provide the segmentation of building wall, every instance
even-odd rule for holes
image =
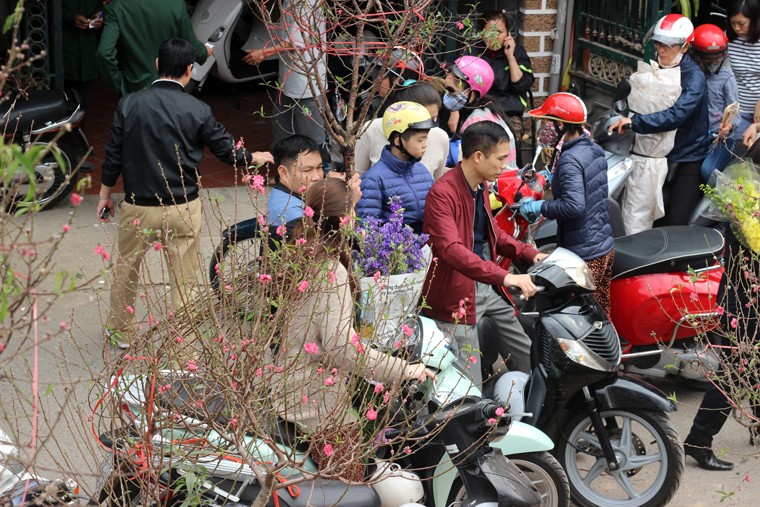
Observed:
[[[522,38],[522,42],[531,59],[535,80],[533,88],[534,100],[538,106],[549,93],[549,85],[551,74],[552,53],[557,33],[556,26],[558,0],[520,0],[519,9],[519,28],[518,32]]]

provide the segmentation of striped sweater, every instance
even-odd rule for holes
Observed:
[[[735,75],[738,87],[740,107],[742,113],[754,114],[755,106],[760,99],[760,67],[757,62],[760,62],[760,42],[750,43],[738,39],[728,43],[728,52],[731,69]]]

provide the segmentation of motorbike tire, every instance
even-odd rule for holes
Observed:
[[[261,252],[261,238],[258,225],[253,221],[251,226],[243,228],[237,228],[234,233],[225,234],[221,243],[215,250],[209,265],[209,282],[217,297],[222,298],[222,282],[228,278],[227,274],[238,276],[243,273],[255,272]]]
[[[570,491],[568,478],[560,463],[549,452],[535,452],[508,456],[510,461],[518,467],[531,481],[538,490],[542,499],[541,507],[568,507],[570,502]]]
[[[76,151],[66,143],[58,142],[56,146],[38,162],[34,169],[34,175],[35,181],[34,188],[28,184],[21,184],[12,191],[18,196],[9,198],[9,205],[12,210],[20,203],[25,200],[33,190],[37,196],[33,201],[37,203],[41,209],[51,208],[69,195],[75,183],[75,177],[74,170],[79,161]],[[34,141],[31,145],[48,145],[43,141]],[[60,158],[60,163],[54,154],[58,154]]]
[[[531,481],[538,490],[542,498],[541,507],[568,507],[570,503],[570,492],[568,478],[558,461],[549,452],[534,452],[507,456],[510,462],[517,466]],[[458,504],[466,494],[461,480],[457,479],[453,484],[446,505]]]
[[[571,418],[561,429],[562,437],[556,450],[556,455],[568,476],[572,498],[579,506],[592,507],[603,505],[613,507],[654,507],[668,504],[679,487],[684,468],[684,453],[677,433],[666,413],[631,409],[608,410],[599,413],[610,431],[611,442],[621,468],[614,472],[608,470],[588,416],[581,413]],[[642,489],[638,484],[639,480],[652,483]],[[656,472],[651,469],[653,464],[660,464]],[[653,454],[647,454],[647,446],[652,450]],[[599,488],[594,487],[597,480]]]

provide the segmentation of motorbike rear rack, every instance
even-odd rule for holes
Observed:
[[[621,360],[648,356],[659,355],[668,350],[672,349],[676,339],[679,330],[683,327],[689,327],[693,328],[693,321],[705,321],[709,319],[714,319],[720,316],[718,312],[701,312],[683,316],[676,324],[672,333],[670,340],[666,346],[653,350],[625,354],[621,354]]]

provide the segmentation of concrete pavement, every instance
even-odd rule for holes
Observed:
[[[0,360],[0,394],[2,401],[1,427],[19,438],[24,455],[31,452],[33,407],[32,398],[36,349],[39,394],[36,467],[44,475],[52,477],[63,475],[74,476],[89,493],[95,482],[95,473],[100,457],[91,428],[90,413],[100,391],[93,381],[103,374],[103,353],[113,353],[107,346],[104,350],[101,336],[102,322],[106,315],[109,281],[105,275],[103,259],[94,251],[98,244],[107,252],[114,251],[115,225],[100,225],[95,216],[97,196],[89,194],[76,209],[67,202],[38,215],[26,226],[34,238],[44,239],[61,233],[65,224],[70,224],[50,267],[52,271],[67,270],[76,273],[80,281],[93,279],[86,287],[58,298],[42,296],[37,299],[41,316],[50,302],[46,318],[39,323],[39,347],[33,347],[33,328],[23,337],[15,336]],[[688,457],[680,489],[671,505],[681,507],[713,506],[721,503],[722,494],[717,491],[734,492],[728,505],[755,505],[760,492],[760,449],[748,446],[748,431],[730,419],[725,428],[717,437],[714,449],[736,464],[734,472],[704,472]],[[249,194],[244,188],[217,188],[204,193],[206,222],[201,241],[202,252],[209,258],[225,224],[255,216],[255,206],[263,202],[262,197]],[[703,394],[675,380],[659,381],[658,386],[666,392],[675,394],[679,409],[671,417],[681,437],[685,436]],[[161,281],[161,258],[157,252],[149,252],[148,269],[152,279]],[[64,321],[71,331],[56,336]],[[47,331],[54,334],[53,339],[44,338]],[[52,287],[52,279],[46,285]]]

